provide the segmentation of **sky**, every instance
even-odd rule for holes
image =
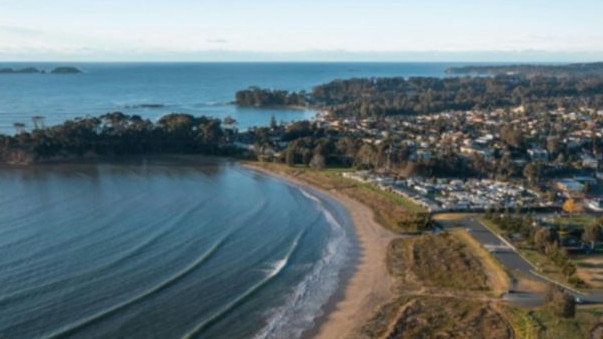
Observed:
[[[380,61],[521,61],[532,59],[536,61],[588,61],[603,60],[603,0],[498,0],[420,0],[305,0],[213,0],[0,0],[0,61],[240,61],[269,60]]]

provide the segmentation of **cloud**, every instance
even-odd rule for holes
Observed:
[[[30,37],[39,36],[43,34],[43,32],[37,29],[30,27],[19,26],[5,25],[0,25],[0,31],[11,34],[21,36]]]
[[[227,44],[229,40],[223,39],[217,38],[219,39],[207,39],[206,42],[210,44]]]

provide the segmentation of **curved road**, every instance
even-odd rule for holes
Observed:
[[[510,244],[500,237],[495,234],[482,224],[474,217],[469,217],[464,219],[448,221],[440,220],[436,222],[445,229],[459,226],[463,227],[485,248],[489,249],[493,256],[509,271],[518,271],[539,281],[547,283],[548,281],[534,272],[535,268],[521,257]],[[541,305],[544,301],[543,297],[539,295],[513,289],[511,293],[506,293],[502,298],[524,306],[536,306]],[[591,290],[589,294],[583,294],[560,285],[565,290],[583,303],[603,303],[603,290]]]

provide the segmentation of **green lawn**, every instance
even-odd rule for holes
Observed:
[[[595,217],[587,215],[577,215],[573,216],[562,216],[553,218],[547,222],[549,222],[562,226],[584,227],[585,226],[591,224],[596,221]]]
[[[415,203],[411,200],[393,193],[382,190],[374,185],[368,184],[361,184],[360,187],[365,190],[375,193],[393,202],[402,206],[409,211],[415,213],[423,213],[428,211],[425,208]]]
[[[582,310],[578,309],[574,318],[565,319],[557,317],[549,311],[544,308],[532,313],[534,320],[539,323],[542,324],[544,331],[541,331],[541,338],[590,338],[591,330],[600,323],[602,315],[602,310],[592,310],[586,309]]]
[[[497,224],[490,220],[489,220],[482,216],[483,217],[478,218],[478,221],[488,228],[493,232],[500,235],[504,234],[502,230]]]

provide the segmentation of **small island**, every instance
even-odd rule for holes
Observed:
[[[0,74],[29,74],[44,73],[44,71],[38,69],[33,67],[28,67],[26,68],[19,69],[9,68],[4,68],[0,69]]]
[[[57,67],[53,69],[50,73],[53,74],[75,74],[82,73],[82,71],[75,67],[74,67],[68,66],[70,67]]]
[[[48,72],[44,70],[35,67],[15,68],[0,68],[0,74],[48,74],[46,73],[53,74],[74,74],[83,73],[80,69],[70,66],[63,66],[61,67],[57,67],[53,69]]]

